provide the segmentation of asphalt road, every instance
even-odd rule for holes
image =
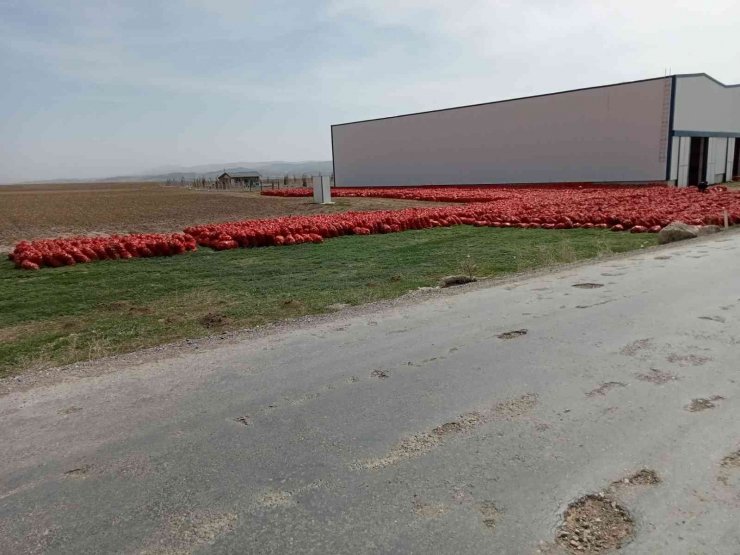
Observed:
[[[636,521],[635,539],[623,548],[623,553],[740,554],[740,466],[721,462],[740,447],[740,234],[722,235],[661,250],[400,305],[358,316],[338,316],[307,327],[134,365],[122,364],[118,371],[0,397],[0,553],[37,553],[512,553],[559,552],[552,543],[568,503],[647,467],[663,479],[658,485],[621,487],[618,497]]]

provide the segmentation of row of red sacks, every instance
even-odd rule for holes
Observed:
[[[615,231],[656,232],[672,221],[680,220],[693,225],[722,224],[726,211],[730,225],[740,223],[740,194],[720,187],[711,188],[709,195],[694,190],[659,187],[584,188],[540,187],[525,188],[502,188],[495,192],[497,200],[442,207],[306,216],[293,216],[187,227],[184,234],[164,235],[138,235],[57,239],[19,243],[10,255],[18,267],[33,270],[41,266],[58,266],[103,259],[172,255],[195,249],[197,244],[221,250],[243,247],[286,245],[308,242],[320,243],[325,238],[354,234],[361,235],[464,224],[480,226],[556,229],[581,228],[609,228]],[[480,188],[459,187],[456,194],[474,197],[481,193]],[[370,189],[367,194],[384,194],[387,190]],[[424,195],[430,191],[416,189],[417,194]]]
[[[583,228],[608,228],[615,231],[656,232],[673,221],[680,220],[693,225],[722,224],[726,210],[729,223],[740,223],[740,195],[718,187],[709,195],[694,190],[651,187],[650,188],[561,190],[552,188],[535,190],[498,192],[501,197],[498,201],[441,207],[369,212],[350,212],[330,215],[296,216],[205,225],[187,228],[185,232],[194,236],[199,244],[220,250],[242,247],[252,247],[313,242],[340,235],[382,233],[463,224],[481,226],[556,229]]]
[[[583,191],[588,190],[603,191],[615,191],[649,187],[666,187],[666,182],[651,182],[638,185],[613,183],[599,184],[588,182],[575,182],[571,183],[527,184],[416,186],[392,187],[350,187],[332,188],[332,196],[341,197],[381,198],[441,202],[462,203],[499,201],[510,193],[519,193],[530,194],[534,191]],[[312,188],[288,188],[262,191],[261,195],[280,197],[309,197],[313,195]]]
[[[170,256],[196,250],[198,245],[192,236],[185,234],[132,234],[125,235],[61,238],[19,242],[8,256],[21,269],[36,270],[43,266],[54,267],[66,266],[100,260],[128,259],[141,257]]]

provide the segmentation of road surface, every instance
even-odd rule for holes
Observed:
[[[740,460],[731,458],[740,448],[740,234],[722,235],[492,286],[461,290],[362,314],[322,319],[310,326],[133,364],[123,359],[117,370],[0,397],[0,553],[10,553],[512,553],[560,552],[554,542],[566,506],[583,495],[598,492],[643,468],[657,472],[660,484],[619,486],[615,495],[635,520],[634,538],[622,548],[623,553],[740,554]]]

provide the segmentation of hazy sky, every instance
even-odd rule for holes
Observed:
[[[439,0],[222,0],[0,0],[0,182],[46,178],[107,176],[169,166],[241,161],[331,159],[329,124],[663,75],[669,66],[674,73],[705,72],[726,83],[740,83],[740,11],[737,0],[623,0],[608,3],[592,0],[465,1]]]

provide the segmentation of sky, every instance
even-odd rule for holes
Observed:
[[[330,124],[660,76],[665,74],[705,72],[727,84],[740,83],[740,12],[736,0],[622,0],[608,3],[589,0],[467,0],[463,2],[441,0],[0,0],[0,182],[76,177],[92,178],[236,161],[330,160]]]

